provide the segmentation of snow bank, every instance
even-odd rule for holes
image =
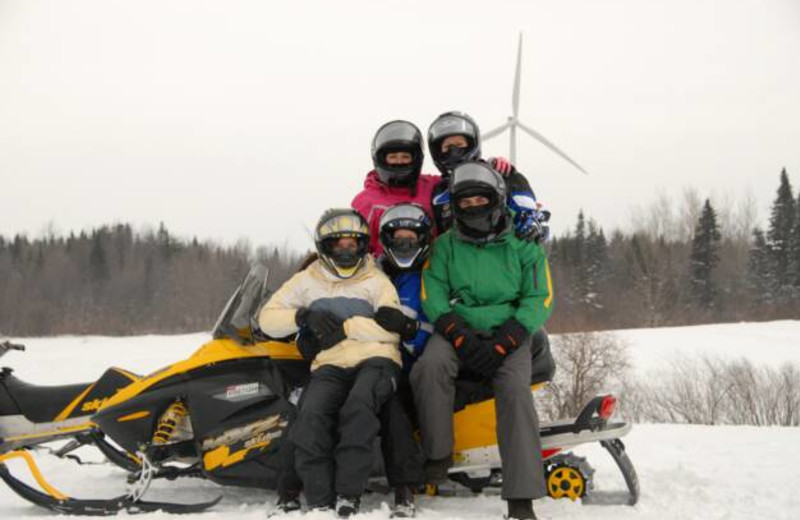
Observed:
[[[755,519],[786,520],[800,518],[800,495],[794,491],[800,471],[800,428],[709,427],[681,425],[638,425],[625,440],[629,453],[639,473],[643,492],[640,504],[633,508],[625,506],[589,506],[545,499],[536,504],[537,515],[544,519],[639,520],[692,519]],[[88,337],[27,338],[21,341],[29,348],[26,353],[11,352],[0,364],[14,367],[17,376],[37,384],[60,384],[97,378],[109,364],[144,374],[190,354],[211,337],[204,334],[120,338]],[[671,359],[676,352],[682,355],[708,354],[729,357],[742,357],[776,366],[786,361],[800,362],[800,321],[767,322],[619,331],[619,335],[629,341],[636,372],[644,373]],[[157,481],[149,498],[192,501],[224,493],[224,501],[209,513],[184,517],[188,519],[262,519],[275,500],[274,493],[220,487],[193,479],[185,479],[172,483]],[[110,497],[124,490],[124,472],[108,465],[78,466],[74,463],[39,455],[43,471],[57,488],[80,498]],[[421,520],[501,518],[505,507],[498,496],[420,497]],[[597,445],[580,451],[598,471],[595,475],[598,490],[623,490],[625,485],[608,455]],[[40,518],[52,516],[22,500],[0,484],[0,518]],[[365,512],[358,519],[387,519],[390,497],[376,494],[365,499]],[[293,514],[289,517],[310,520],[333,520],[333,514]],[[140,517],[145,520],[174,518],[157,512]],[[21,466],[13,461],[11,468],[19,473]],[[86,456],[98,458],[91,450]]]

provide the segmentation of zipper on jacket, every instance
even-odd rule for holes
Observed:
[[[536,264],[534,264],[533,267],[533,272],[534,290],[538,291],[539,287],[538,280],[538,273]]]

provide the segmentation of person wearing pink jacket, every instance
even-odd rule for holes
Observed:
[[[379,226],[381,217],[386,209],[398,203],[416,203],[423,207],[429,215],[433,215],[431,204],[434,189],[442,181],[440,176],[421,173],[424,157],[422,135],[419,129],[409,121],[398,120],[388,122],[378,129],[372,143],[372,157],[374,169],[369,172],[364,183],[364,189],[356,195],[350,206],[360,213],[369,223],[370,231],[370,252],[377,257],[382,254],[383,248],[379,240],[380,233]]]

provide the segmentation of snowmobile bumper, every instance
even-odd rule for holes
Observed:
[[[163,502],[151,502],[140,500],[129,495],[124,495],[104,500],[92,499],[88,500],[69,497],[48,483],[44,478],[30,453],[21,450],[0,455],[0,478],[15,492],[21,497],[35,505],[63,514],[86,516],[107,516],[116,514],[122,511],[133,514],[161,511],[172,514],[185,514],[201,512],[217,504],[222,497],[206,502],[193,504],[179,504]],[[5,462],[15,458],[20,458],[24,460],[37,483],[44,492],[38,490],[19,480],[11,474]]]

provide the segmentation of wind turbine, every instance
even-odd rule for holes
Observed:
[[[588,172],[575,161],[568,156],[554,144],[537,131],[522,123],[518,117],[519,108],[520,88],[521,59],[522,49],[522,33],[520,33],[519,38],[517,60],[515,77],[512,98],[512,115],[508,117],[507,121],[499,127],[485,133],[481,136],[483,140],[488,140],[500,135],[508,129],[510,137],[510,160],[512,164],[516,162],[516,136],[518,128],[532,137],[567,161],[583,173],[588,175]]]

